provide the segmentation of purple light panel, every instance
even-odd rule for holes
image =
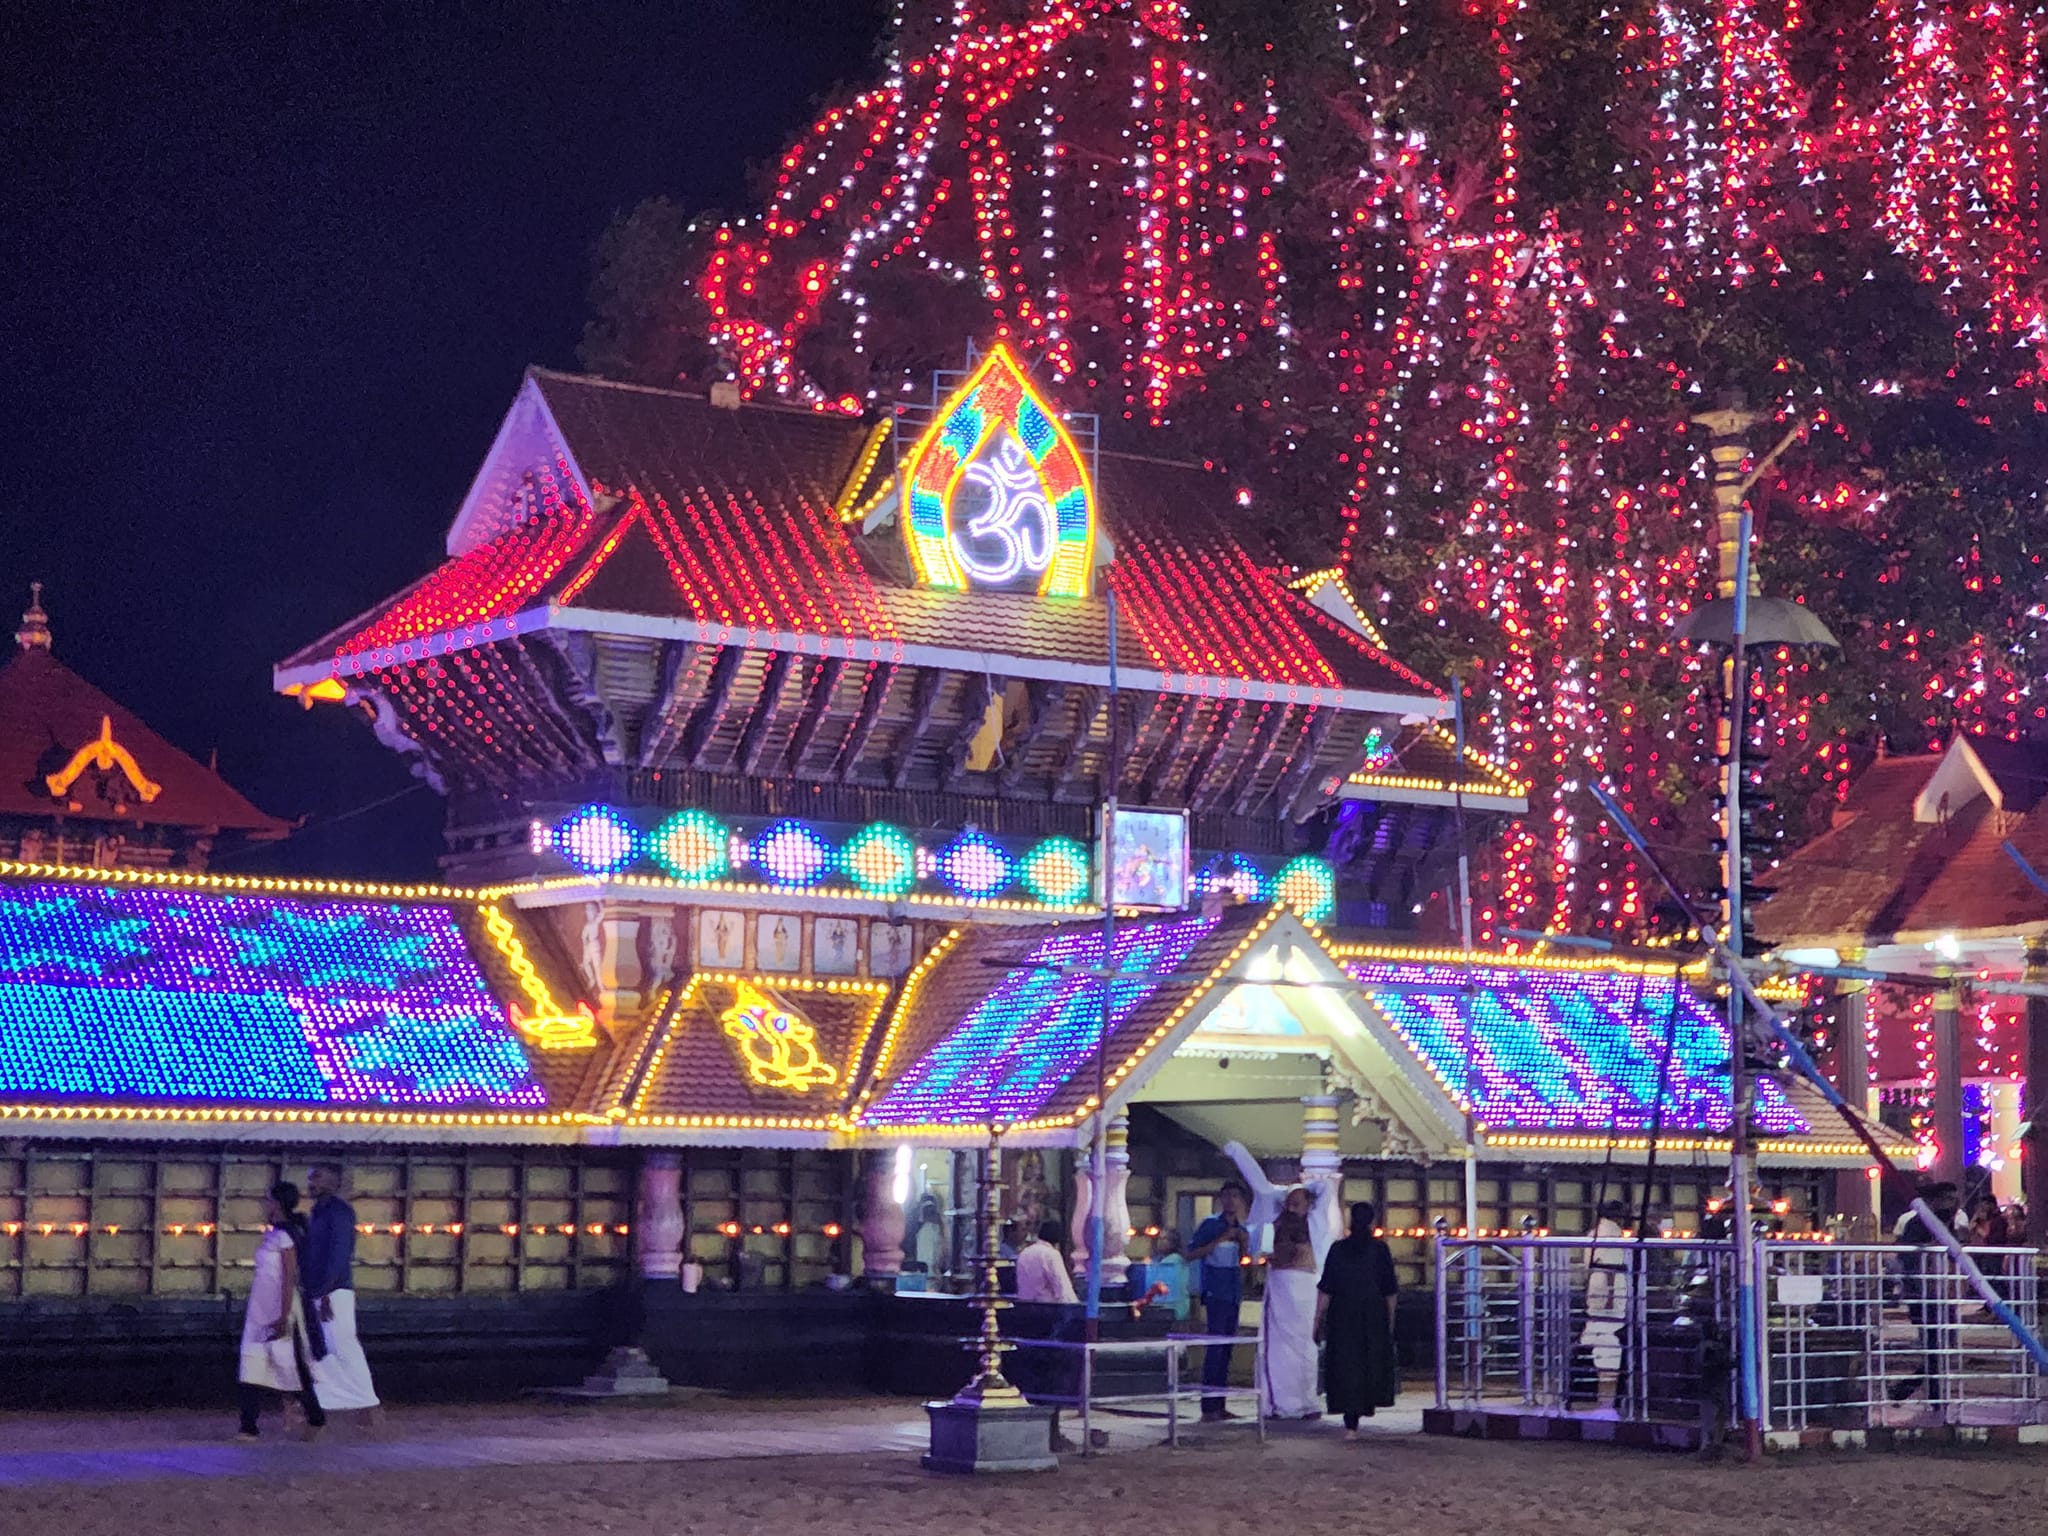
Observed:
[[[1111,1035],[1133,1011],[1165,985],[1146,973],[1174,973],[1219,919],[1193,916],[1119,929],[1107,966],[1099,931],[1066,931],[1044,939],[1012,969],[991,969],[993,990],[864,1113],[862,1119],[872,1125],[1015,1123],[1037,1116],[1067,1082],[1091,1060],[1102,1028],[1101,981],[1096,976],[1065,974],[1066,968],[1133,973],[1111,983]],[[1171,984],[1183,992],[1190,986],[1183,981]]]
[[[1728,1033],[1717,1011],[1676,977],[1375,961],[1350,963],[1347,969],[1409,1044],[1472,1108],[1482,1124],[1506,1129],[1647,1132],[1653,1124],[1667,1029],[1675,1014],[1675,1036],[1664,1084],[1662,1125],[1665,1130],[1724,1134],[1731,1124]],[[1787,1135],[1810,1129],[1775,1081],[1758,1079],[1758,1123],[1767,1131]]]
[[[547,1101],[520,1041],[482,975],[449,908],[49,884],[0,886],[0,1092],[42,1101],[72,1096],[134,1100],[448,1108],[545,1109]]]
[[[759,835],[752,848],[754,861],[774,884],[788,888],[804,888],[816,884],[830,869],[834,856],[831,846],[808,825],[795,819],[785,819],[770,826]]]

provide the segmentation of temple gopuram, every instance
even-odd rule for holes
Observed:
[[[0,866],[0,1329],[31,1316],[74,1320],[34,1346],[86,1350],[113,1299],[156,1361],[215,1347],[221,1296],[244,1286],[265,1184],[317,1154],[348,1163],[370,1356],[388,1374],[488,1339],[499,1369],[566,1380],[601,1335],[632,1331],[679,1381],[957,1386],[984,1147],[1000,1128],[1005,1219],[1069,1221],[1079,1268],[1096,1199],[1116,1240],[1102,1265],[1113,1293],[1163,1229],[1192,1230],[1239,1142],[1274,1174],[1380,1204],[1409,1281],[1421,1280],[1433,1222],[1462,1224],[1470,1144],[1482,1227],[1584,1231],[1599,1200],[1638,1188],[1654,1140],[1656,1206],[1686,1230],[1723,1180],[1730,1118],[1726,1027],[1681,963],[1470,955],[1414,927],[1455,869],[1457,828],[1526,809],[1524,786],[1452,736],[1445,694],[1397,661],[1338,575],[1288,569],[1234,533],[1241,492],[1221,473],[1109,449],[998,347],[881,422],[531,371],[456,514],[439,567],[277,666],[280,693],[354,713],[446,800],[445,884],[420,887],[79,868],[25,858]],[[1863,1150],[1806,1091],[1764,1080],[1755,1112],[1765,1190],[1790,1228],[1817,1226]],[[1086,1148],[1103,1119],[1110,1150],[1104,1189],[1091,1188]],[[871,1346],[925,1337],[937,1352]]]

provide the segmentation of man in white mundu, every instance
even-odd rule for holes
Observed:
[[[310,1372],[318,1402],[327,1411],[376,1409],[379,1402],[357,1334],[352,1269],[356,1219],[352,1207],[339,1196],[341,1169],[335,1164],[314,1164],[308,1172],[308,1187],[314,1198],[301,1268],[311,1347]]]
[[[1318,1356],[1313,1334],[1317,1276],[1333,1238],[1337,1201],[1329,1180],[1313,1180],[1293,1187],[1275,1185],[1243,1145],[1233,1142],[1224,1148],[1252,1190],[1251,1226],[1271,1225],[1275,1228],[1266,1270],[1261,1326],[1264,1341],[1260,1386],[1268,1418],[1322,1418],[1323,1406],[1317,1395]]]

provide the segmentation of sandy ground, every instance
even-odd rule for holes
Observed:
[[[1590,1447],[1494,1444],[1400,1436],[1348,1446],[1321,1432],[1277,1437],[1263,1449],[1241,1434],[1170,1453],[1161,1449],[1064,1464],[1056,1474],[976,1481],[931,1477],[904,1456],[393,1472],[369,1481],[280,1468],[274,1477],[23,1489],[0,1504],[0,1529],[8,1536],[213,1536],[305,1527],[332,1536],[551,1536],[573,1533],[757,1532],[769,1536],[816,1527],[837,1536],[900,1536],[942,1528],[958,1536],[1023,1536],[1167,1526],[1191,1536],[1283,1531],[1289,1536],[1508,1536],[1607,1533],[1623,1536],[2008,1536],[2047,1529],[2048,1455],[2024,1450],[1773,1458],[1757,1468]],[[0,1446],[10,1451],[219,1438],[218,1422],[194,1416],[81,1417],[0,1415]],[[394,1413],[384,1437],[548,1433],[591,1421],[530,1405]],[[607,1425],[791,1426],[819,1405],[704,1403],[607,1415]],[[902,1404],[831,1405],[831,1411],[902,1418]]]

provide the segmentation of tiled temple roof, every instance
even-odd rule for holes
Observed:
[[[557,1107],[471,949],[452,904],[288,897],[261,890],[194,890],[129,881],[97,885],[71,879],[0,882],[0,1105],[107,1111],[179,1107],[343,1119],[362,1114],[546,1116]]]
[[[0,814],[43,818],[62,814],[147,825],[239,831],[261,838],[282,838],[290,824],[261,812],[215,772],[163,739],[133,713],[40,648],[25,648],[0,665]],[[125,751],[154,792],[146,799],[118,767],[109,774],[87,771],[72,778],[62,794],[51,790],[52,775],[61,779],[74,756],[105,732]]]
[[[1440,1132],[1468,1091],[1489,1139],[1505,1147],[1547,1136],[1642,1138],[1663,1073],[1666,1137],[1713,1136],[1727,1129],[1727,1033],[1716,1011],[1671,971],[1332,951],[1286,909],[1247,907],[1123,920],[1107,951],[1097,923],[956,929],[900,981],[687,972],[631,1018],[596,1021],[539,924],[504,893],[14,867],[0,873],[0,1122],[41,1134],[94,1135],[132,1121],[190,1136],[571,1139],[842,1145],[861,1139],[971,1141],[996,1122],[1018,1134],[1071,1135],[1095,1104],[1101,972],[1117,972],[1102,1071],[1113,1103],[1133,1094],[1237,986],[1273,982],[1280,1005],[1337,1020],[1316,1048],[1378,1064],[1372,1093],[1427,1094]],[[1759,1093],[1766,1150],[1781,1160],[1854,1156],[1810,1097],[1765,1079]],[[1664,1026],[1677,1010],[1668,1071]]]
[[[1469,1105],[1483,1127],[1515,1130],[1542,1129],[1642,1134],[1659,1122],[1664,1130],[1725,1133],[1730,1125],[1729,1034],[1720,1012],[1673,971],[1558,969],[1356,959],[1345,966],[1365,994],[1454,1098]],[[1773,1079],[1759,1081],[1757,1126],[1770,1134],[1793,1134],[1811,1129]]]
[[[722,409],[699,397],[535,370],[528,380],[567,452],[525,490],[518,516],[476,524],[439,569],[281,664],[286,679],[316,669],[360,671],[406,658],[415,642],[454,633],[471,643],[507,636],[518,617],[549,606],[717,626],[728,642],[773,635],[840,647],[864,660],[898,660],[904,647],[975,652],[1098,669],[1106,653],[1105,606],[1097,599],[1042,599],[1021,593],[937,590],[908,584],[894,531],[863,538],[836,506],[871,434],[860,422],[767,404]],[[1436,689],[1284,584],[1277,566],[1249,551],[1226,517],[1235,493],[1227,479],[1192,465],[1103,453],[1097,467],[1103,523],[1117,553],[1108,575],[1121,597],[1120,666],[1173,679],[1434,699]]]
[[[2009,842],[2036,870],[2048,869],[2048,748],[1959,736],[1944,753],[1887,758],[1874,763],[1856,780],[1829,830],[1786,857],[1759,881],[1773,893],[1749,917],[1753,933],[1772,945],[1849,945],[1901,936],[2048,929],[2048,897],[2031,882],[2003,847]],[[1935,782],[1939,774],[1956,787],[1950,793]]]

